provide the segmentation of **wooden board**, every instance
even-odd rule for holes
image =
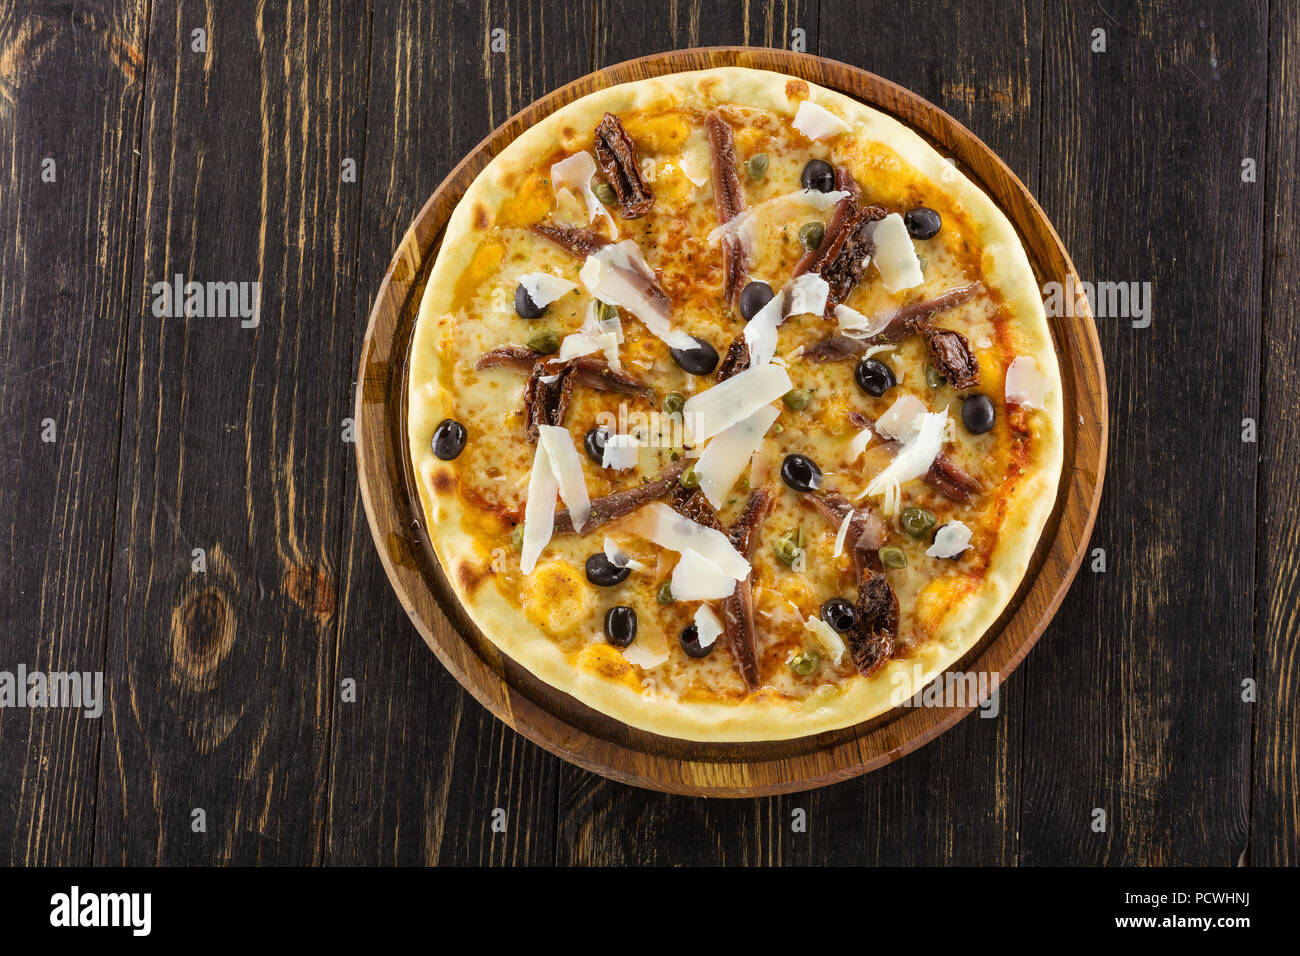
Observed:
[[[780,70],[849,94],[897,116],[931,140],[989,192],[1017,225],[1041,282],[1064,282],[1074,275],[1067,253],[1026,189],[988,148],[935,106],[872,74],[822,58],[772,50],[712,48],[655,55],[593,73],[538,101],[508,121],[475,149],[433,194],[399,247],[379,292],[361,354],[356,411],[360,484],[372,531],[390,580],[423,637],[456,678],[503,721],[559,756],[615,779],[672,792],[734,797],[786,792],[841,780],[879,767],[933,738],[968,713],[968,708],[918,708],[898,710],[854,727],[793,741],[719,745],[668,739],[625,727],[538,681],[484,639],[452,598],[426,540],[405,450],[406,360],[415,313],[443,226],[463,191],[492,156],[540,117],[592,90],[652,75],[730,64]],[[1066,415],[1065,469],[1058,501],[1019,595],[1002,622],[960,666],[1005,677],[1023,658],[1054,612],[1079,565],[1098,503],[1106,446],[1106,397],[1099,345],[1090,317],[1052,322],[1061,363]]]

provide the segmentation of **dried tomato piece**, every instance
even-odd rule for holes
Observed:
[[[643,216],[654,206],[654,196],[641,179],[635,146],[618,117],[607,112],[595,130],[595,149],[596,157],[616,195],[624,218],[633,219]]]

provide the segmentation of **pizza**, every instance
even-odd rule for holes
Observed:
[[[514,139],[478,175],[452,213],[420,304],[409,363],[407,419],[410,459],[433,547],[457,598],[490,642],[546,683],[629,726],[682,740],[747,741],[796,738],[864,721],[903,703],[973,647],[1012,599],[1055,501],[1062,460],[1062,384],[1038,286],[1024,249],[1006,216],[967,177],[900,122],[841,94],[783,74],[732,67],[658,77],[602,89],[562,107]]]

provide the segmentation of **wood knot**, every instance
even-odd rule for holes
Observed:
[[[177,673],[186,682],[201,686],[207,685],[215,671],[234,644],[235,617],[224,594],[212,587],[187,595],[173,611],[171,622],[171,634],[174,666]]]
[[[291,601],[316,619],[321,624],[328,622],[333,616],[336,602],[336,592],[330,575],[325,570],[296,565],[287,571],[284,578],[284,589]]]

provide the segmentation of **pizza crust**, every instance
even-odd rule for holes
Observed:
[[[431,539],[455,592],[477,626],[502,651],[544,681],[593,708],[637,728],[670,737],[702,741],[752,741],[796,738],[859,723],[899,705],[966,654],[1000,615],[1018,588],[1055,501],[1063,454],[1060,374],[1036,279],[1011,222],[984,193],[913,132],[893,118],[840,94],[782,74],[739,67],[654,77],[592,93],[551,114],[515,139],[476,178],[451,216],[422,301],[411,353],[408,422],[410,452]],[[598,672],[577,669],[537,623],[524,615],[500,592],[494,578],[476,579],[471,571],[484,547],[465,527],[468,510],[457,493],[456,470],[429,452],[432,431],[445,416],[449,370],[439,346],[440,331],[448,321],[458,279],[471,265],[477,235],[515,192],[521,178],[556,150],[588,149],[591,131],[606,111],[620,114],[673,100],[707,109],[724,102],[759,107],[793,118],[802,98],[828,107],[854,127],[855,137],[879,141],[959,203],[976,227],[983,248],[983,272],[1015,316],[1016,353],[1033,357],[1052,387],[1041,411],[1033,414],[1030,470],[1006,505],[1006,515],[980,589],[951,605],[940,622],[936,638],[915,649],[906,659],[892,659],[871,678],[853,677],[835,687],[820,688],[802,702],[759,692],[737,705],[682,700],[644,687],[629,664],[625,673],[616,664]]]

